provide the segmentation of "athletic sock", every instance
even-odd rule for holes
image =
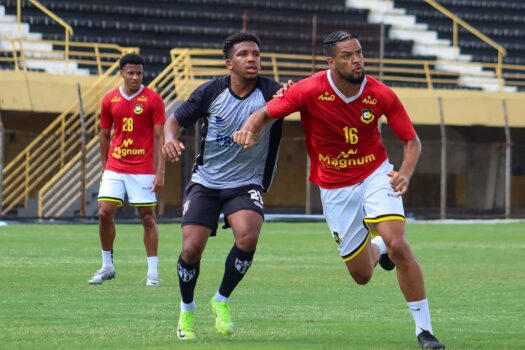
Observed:
[[[103,268],[108,267],[114,267],[113,264],[113,251],[114,250],[108,251],[101,250],[102,254],[102,266]]]
[[[147,275],[158,275],[158,257],[156,256],[149,256],[151,257],[147,257],[148,269]]]
[[[412,315],[415,322],[416,330],[416,336],[420,334],[421,332],[425,330],[433,334],[430,317],[429,307],[427,298],[423,300],[412,302],[407,303]]]
[[[219,290],[220,295],[229,298],[230,295],[235,288],[242,279],[251,265],[255,251],[247,252],[240,250],[235,244],[226,259],[225,266],[225,271]]]
[[[379,247],[381,255],[387,253],[387,248],[385,243],[381,236],[375,236],[371,241],[371,243],[376,245]]]
[[[231,298],[223,296],[219,291],[217,291],[214,297],[216,301],[225,302],[229,302]]]
[[[200,262],[193,264],[189,264],[184,262],[181,256],[179,256],[177,267],[182,302],[186,304],[191,304],[194,299],[194,292],[197,280],[199,273]]]
[[[195,312],[196,308],[196,305],[194,301],[193,301],[190,303],[185,303],[181,300],[180,304],[180,308],[181,312]]]

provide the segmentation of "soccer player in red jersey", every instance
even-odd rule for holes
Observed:
[[[142,85],[144,64],[144,58],[135,54],[127,54],[120,59],[119,66],[124,85],[113,90],[103,97],[100,118],[100,132],[99,137],[101,161],[103,174],[98,197],[99,209],[99,232],[102,250],[102,266],[89,281],[90,284],[100,284],[115,277],[115,269],[113,263],[113,245],[116,234],[114,219],[118,207],[122,206],[126,193],[130,205],[136,207],[144,228],[144,243],[147,255],[148,269],[146,277],[146,286],[158,286],[158,244],[159,236],[154,209],[156,202],[155,192],[164,186],[164,158],[160,147],[164,144],[163,125],[166,119],[163,100],[156,92]],[[157,149],[157,166],[155,169],[155,149]]]
[[[281,118],[300,110],[302,124],[305,131],[305,143],[311,163],[310,181],[319,185],[325,218],[349,272],[357,284],[364,285],[370,281],[374,267],[379,263],[386,271],[397,267],[397,275],[400,287],[406,299],[416,325],[416,336],[422,348],[440,349],[445,347],[433,334],[421,268],[406,239],[404,211],[401,196],[406,193],[421,151],[421,145],[410,119],[395,93],[384,84],[365,74],[363,52],[356,35],[342,30],[326,36],[324,43],[330,70],[317,73],[295,84],[281,97],[269,101],[266,106],[250,116],[240,130],[234,134],[234,141],[248,149],[257,143],[262,126],[270,120]],[[384,115],[394,132],[404,144],[404,158],[399,170],[393,170],[381,141],[377,120]]]

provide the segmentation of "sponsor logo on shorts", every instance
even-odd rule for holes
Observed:
[[[262,209],[264,205],[262,195],[260,192],[260,191],[252,189],[247,192],[250,193],[250,197],[254,204],[255,205]]]
[[[190,204],[191,204],[191,200],[187,200],[183,205],[183,209],[182,214],[185,215],[185,214],[189,208]]]
[[[342,241],[340,237],[339,238],[339,233],[335,231],[332,234],[336,243],[339,245],[343,242]]]

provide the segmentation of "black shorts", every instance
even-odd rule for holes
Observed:
[[[224,228],[230,227],[225,217],[239,210],[251,210],[257,212],[264,218],[264,211],[262,195],[263,191],[261,186],[255,185],[250,185],[237,188],[220,189],[211,189],[197,183],[191,182],[186,187],[183,200],[182,226],[190,224],[204,226],[212,230],[211,236],[216,235],[220,213],[224,213],[225,223]]]

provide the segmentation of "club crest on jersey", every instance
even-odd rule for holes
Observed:
[[[372,122],[375,118],[375,117],[372,110],[370,109],[363,109],[362,112],[361,117],[361,121],[366,124],[368,124]]]
[[[140,104],[136,104],[134,108],[134,113],[138,115],[142,114],[144,110],[143,111],[143,106]]]

